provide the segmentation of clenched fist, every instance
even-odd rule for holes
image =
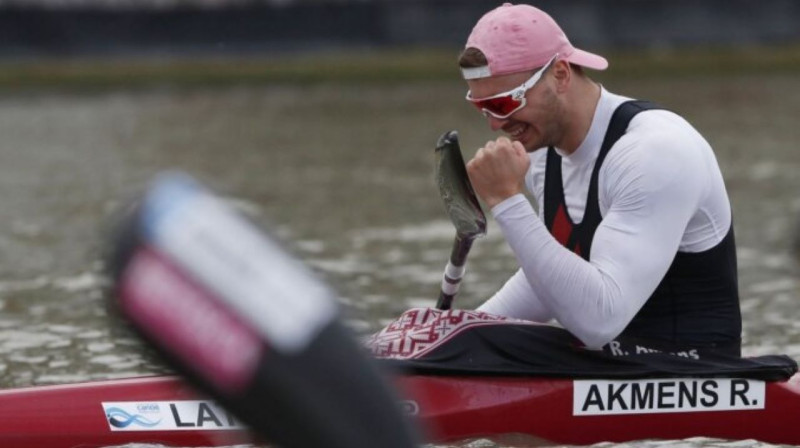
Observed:
[[[490,141],[483,147],[479,149],[475,155],[467,164],[467,171],[471,182],[478,196],[491,208],[508,198],[523,191],[524,177],[530,165],[530,160],[522,144],[517,141],[512,142],[506,137],[500,137],[494,141]]]

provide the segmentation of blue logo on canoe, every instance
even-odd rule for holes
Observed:
[[[109,422],[112,426],[119,428],[126,428],[131,425],[135,425],[143,427],[150,428],[157,426],[161,421],[161,419],[154,421],[139,414],[131,414],[122,409],[117,407],[106,409],[106,415]]]

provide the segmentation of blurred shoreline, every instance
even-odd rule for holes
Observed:
[[[456,47],[432,49],[417,47],[366,50],[301,52],[297,54],[232,56],[201,55],[145,56],[96,56],[8,59],[0,59],[0,92],[6,93],[35,91],[39,89],[91,91],[124,88],[145,88],[162,87],[183,88],[237,85],[256,85],[279,84],[301,85],[333,82],[351,84],[374,83],[461,82],[455,62],[460,49]],[[592,76],[601,81],[623,78],[722,76],[792,73],[800,72],[800,44],[779,46],[713,47],[697,47],[677,49],[619,50],[602,52],[612,64],[607,72],[592,72]]]

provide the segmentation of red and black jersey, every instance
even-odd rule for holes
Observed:
[[[706,347],[716,347],[732,353],[740,353],[741,319],[739,303],[737,265],[733,224],[723,240],[713,248],[699,253],[677,252],[671,265],[655,291],[621,335],[669,343]],[[548,229],[557,241],[586,260],[590,260],[593,237],[603,218],[599,208],[598,185],[599,171],[607,155],[613,146],[626,131],[630,122],[638,113],[661,107],[647,101],[627,101],[619,106],[614,112],[592,172],[584,216],[580,223],[573,222],[567,210],[561,170],[561,158],[552,147],[548,149],[545,174],[544,201],[544,221]]]

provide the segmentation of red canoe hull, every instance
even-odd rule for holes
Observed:
[[[572,379],[513,379],[409,377],[401,379],[400,383],[409,397],[417,397],[408,407],[418,411],[418,415],[433,440],[454,440],[514,433],[527,435],[546,444],[563,444],[584,445],[602,442],[622,442],[647,439],[681,439],[699,436],[734,440],[753,439],[776,444],[800,445],[800,430],[793,421],[794,416],[800,415],[800,374],[786,382],[768,383],[764,389],[765,409],[688,412],[652,412],[623,415],[573,415],[574,386]],[[670,398],[677,402],[678,393]]]
[[[571,444],[591,444],[605,441],[618,442],[646,439],[680,439],[699,436],[727,439],[754,439],[770,443],[800,445],[800,431],[792,421],[800,412],[800,375],[786,382],[768,383],[721,380],[654,380],[649,383],[585,384],[581,386],[568,379],[405,376],[397,379],[398,388],[407,399],[403,405],[419,421],[430,441],[437,442],[496,436],[512,433],[525,434],[544,443]],[[21,448],[86,448],[133,443],[157,443],[169,446],[212,446],[231,445],[251,441],[250,436],[218,408],[206,401],[179,379],[172,377],[148,377],[135,379],[102,381],[71,385],[34,387],[0,392],[0,445]],[[128,409],[131,418],[113,429],[106,413],[118,406]],[[168,426],[149,429],[143,424],[157,421]],[[678,409],[691,404],[692,409]]]

